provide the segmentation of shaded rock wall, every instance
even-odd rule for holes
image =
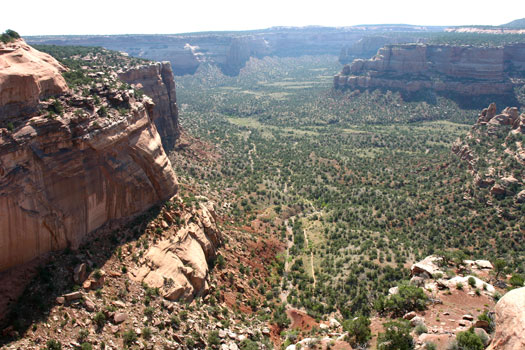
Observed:
[[[178,117],[178,108],[176,102],[175,82],[170,62],[165,62],[146,65],[126,70],[118,73],[119,79],[130,84],[141,85],[143,92],[151,98],[155,104],[152,115],[153,120],[161,137],[162,143],[166,151],[173,149],[176,141],[180,134],[180,129]]]

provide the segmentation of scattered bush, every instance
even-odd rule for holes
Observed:
[[[377,350],[409,350],[414,349],[414,342],[412,336],[410,335],[411,327],[407,321],[391,321],[393,322],[388,322],[383,325],[385,330],[384,332],[378,335],[378,341]]]
[[[360,316],[353,319],[347,320],[343,322],[343,328],[348,334],[347,342],[354,348],[361,346],[362,347],[366,346],[371,337],[370,322],[369,318],[364,316]]]

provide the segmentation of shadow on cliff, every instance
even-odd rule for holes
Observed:
[[[113,230],[107,225],[86,237],[85,243],[76,251],[68,249],[50,254],[43,264],[37,267],[25,289],[18,299],[9,304],[9,312],[5,315],[0,315],[0,347],[7,344],[30,331],[35,331],[40,327],[45,327],[42,323],[49,317],[51,309],[57,305],[57,297],[82,289],[80,285],[76,285],[73,281],[74,268],[81,263],[87,263],[89,272],[102,267],[111,256],[120,254],[119,247],[140,237],[145,231],[151,221],[157,217],[160,212],[161,206],[155,206],[145,213],[136,217],[119,229]],[[76,307],[83,308],[81,300],[77,300]],[[70,303],[75,306],[75,301]]]

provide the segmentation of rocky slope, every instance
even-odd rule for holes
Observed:
[[[487,95],[507,95],[513,93],[513,86],[510,75],[524,76],[523,52],[525,46],[521,44],[509,45],[502,47],[487,47],[411,44],[401,45],[388,45],[380,49],[374,57],[368,60],[357,59],[343,68],[342,72],[334,77],[334,88],[339,89],[373,89],[378,88],[399,90],[410,93],[418,92],[427,89],[444,93],[468,96]]]
[[[30,107],[35,111],[30,114],[19,113],[18,118],[2,112],[0,120],[5,127],[0,130],[0,271],[26,262],[46,252],[68,247],[76,248],[86,235],[112,220],[128,217],[142,212],[162,200],[167,199],[177,191],[177,180],[161,143],[161,139],[152,120],[155,107],[150,98],[141,96],[134,90],[128,90],[118,82],[115,74],[108,74],[98,82],[66,92],[64,80],[57,73],[61,66],[55,60],[19,42],[21,48],[16,55],[21,68],[14,65],[0,71],[3,83],[2,91],[18,92],[8,95],[17,97],[4,99],[1,107],[10,109],[14,101],[20,113]],[[36,82],[35,88],[25,91],[26,84],[20,84],[19,76],[24,77],[23,81]],[[4,50],[0,55],[0,60],[9,61],[12,52]],[[46,102],[39,99],[52,93],[58,96]]]
[[[454,143],[452,150],[456,155],[468,163],[468,168],[473,178],[471,186],[472,190],[471,195],[483,196],[483,201],[489,201],[507,198],[513,198],[517,206],[525,202],[525,149],[523,144],[525,132],[525,114],[520,114],[516,107],[508,107],[498,114],[496,104],[492,103],[489,107],[484,109],[478,117],[478,120],[469,134],[463,139],[459,139]],[[485,199],[485,189],[489,191]]]

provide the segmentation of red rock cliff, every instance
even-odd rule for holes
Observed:
[[[113,219],[125,218],[143,211],[160,201],[170,198],[177,190],[177,179],[162,146],[161,138],[153,121],[154,103],[147,97],[137,97],[133,91],[119,90],[98,84],[90,91],[100,97],[101,104],[94,103],[93,98],[65,93],[53,102],[38,102],[40,97],[50,93],[56,94],[64,90],[63,79],[55,74],[59,69],[55,61],[49,61],[44,54],[40,60],[33,50],[22,49],[18,51],[20,67],[14,65],[0,71],[0,76],[4,77],[2,90],[21,91],[18,87],[20,74],[28,81],[35,82],[36,87],[18,94],[15,99],[3,99],[0,108],[15,102],[25,110],[24,100],[29,105],[40,104],[33,114],[11,119],[5,114],[0,114],[0,120],[16,120],[8,129],[0,129],[0,271],[28,261],[48,251],[77,246],[87,234]],[[55,115],[47,112],[53,103],[61,105],[64,111]],[[0,53],[0,62],[9,61],[12,50]],[[51,72],[53,79],[46,79],[42,72]]]

